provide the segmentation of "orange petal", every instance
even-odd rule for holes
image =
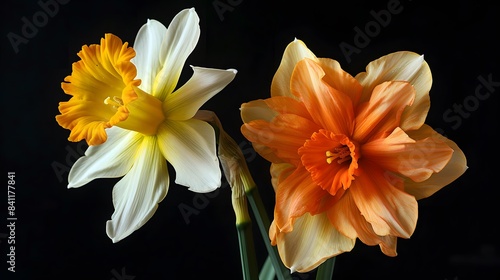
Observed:
[[[280,96],[276,96],[278,97],[274,97],[266,99],[265,102],[272,110],[281,114],[292,114],[297,115],[304,118],[312,121],[312,117],[303,103],[295,99],[288,97]]]
[[[252,146],[255,151],[262,157],[266,160],[272,163],[285,163],[286,161],[280,158],[276,155],[276,150],[266,145],[258,143],[252,143]],[[242,128],[242,134],[244,130]]]
[[[428,179],[434,173],[441,171],[446,165],[452,156],[453,150],[445,143],[441,140],[435,137],[427,137],[422,139],[416,140],[411,139],[403,130],[397,128],[386,138],[380,138],[363,145],[363,156],[373,162],[375,162],[384,169],[398,173],[418,182]]]
[[[418,206],[415,198],[394,186],[384,177],[383,170],[371,163],[364,161],[360,168],[361,170],[360,174],[353,182],[349,190],[355,202],[361,213],[372,226],[375,233],[381,236],[391,235],[408,238],[412,235],[416,225],[418,214]]]
[[[275,222],[274,219],[271,223],[269,230],[269,235],[270,241],[272,246],[276,246],[277,242],[277,238],[278,234],[280,234],[278,227],[277,227]]]
[[[253,121],[243,125],[241,129],[242,133],[249,141],[266,146],[272,149],[274,154],[281,159],[291,163],[297,164],[300,160],[297,151],[303,144],[318,128],[315,124],[308,120],[295,115],[288,114],[286,115],[278,115],[271,123],[260,120]]]
[[[384,254],[388,256],[393,257],[397,256],[397,250],[396,252],[397,244],[397,237],[390,235],[386,236],[380,237],[381,243],[380,241],[379,246],[381,250]]]
[[[243,124],[240,129],[243,136],[247,139],[252,142],[253,147],[257,153],[267,160],[274,163],[281,163],[286,161],[280,158],[276,155],[277,150],[276,145],[270,144],[271,140],[275,139],[274,134],[270,128],[270,123],[262,120],[257,120],[247,123]]]
[[[414,88],[409,83],[403,82],[386,82],[375,87],[369,101],[361,106],[358,114],[356,117],[356,126],[353,138],[359,142],[364,143],[368,141],[372,138],[385,137],[391,133],[395,128],[399,126],[401,115],[406,106],[411,105],[415,96]]]
[[[280,182],[286,179],[295,169],[296,168],[292,165],[287,163],[272,163],[270,168],[271,180],[272,185],[275,192],[277,188],[279,183]]]
[[[325,73],[319,64],[308,58],[298,62],[292,75],[291,86],[292,92],[301,98],[314,121],[322,127],[336,134],[351,135],[354,127],[354,113],[351,99],[343,93],[329,86],[326,82],[322,80],[325,75]]]
[[[327,212],[328,218],[335,228],[344,235],[350,238],[354,239],[359,236],[358,232],[362,232],[362,229],[358,227],[361,222],[357,221],[362,219],[362,222],[367,223],[361,215],[359,210],[353,200],[351,194],[348,190],[337,202],[333,204],[331,208]]]
[[[327,58],[319,58],[319,62],[321,66],[325,73],[325,75],[323,79],[327,84],[350,97],[355,108],[358,104],[363,90],[363,88],[360,83],[352,76],[341,68],[340,64],[335,60]]]
[[[415,100],[412,106],[407,107],[403,113],[400,126],[403,130],[418,129],[424,122],[430,106],[430,100],[429,93],[432,83],[432,77],[430,69],[423,56],[413,52],[403,51],[399,51],[382,57],[369,63],[366,68],[366,72],[360,73],[355,77],[363,87],[363,94],[361,98],[361,102],[369,100],[375,87],[387,81],[406,81],[415,87]]]
[[[396,254],[396,238],[389,235],[387,236],[380,236],[375,233],[371,224],[367,222],[360,212],[354,201],[350,191],[346,191],[342,198],[333,205],[327,212],[328,217],[333,226],[342,234],[352,239],[359,238],[364,244],[372,246],[378,244],[386,255],[395,256]]]
[[[280,181],[276,191],[275,220],[276,224],[281,232],[289,232],[293,230],[294,224],[294,220],[308,212],[314,214],[321,212],[321,210],[325,210],[325,204],[331,196],[314,182],[305,168],[300,166],[284,180]]]
[[[310,115],[303,103],[295,99],[288,97],[281,96],[271,97],[273,98],[255,100],[242,104],[240,109],[241,115],[243,122],[247,123],[254,120],[263,120],[270,122],[279,114],[294,114],[302,117],[307,119],[311,119]]]
[[[433,130],[432,128],[427,125],[423,125],[419,130],[411,131],[407,132],[411,138],[418,140],[430,138],[437,142],[441,141],[453,150],[451,158],[444,168],[437,173],[433,173],[427,180],[420,182],[415,182],[411,180],[407,180],[405,183],[405,190],[416,197],[416,199],[421,199],[430,196],[443,187],[453,182],[467,170],[467,160],[462,150],[458,147],[456,143]]]

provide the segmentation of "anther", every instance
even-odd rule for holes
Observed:
[[[330,164],[336,159],[338,159],[336,163],[341,164],[351,159],[349,147],[345,146],[342,147],[338,147],[333,149],[333,153],[332,151],[326,151],[325,156],[326,154],[326,160],[328,164]]]
[[[112,105],[113,108],[116,109],[119,107],[123,106],[123,100],[120,98],[116,96],[113,96],[113,98],[110,98],[109,96],[104,100],[104,104],[108,105]]]

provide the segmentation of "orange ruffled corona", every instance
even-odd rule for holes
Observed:
[[[115,35],[105,34],[99,45],[95,44],[88,46],[84,45],[78,55],[82,59],[72,65],[72,74],[66,77],[61,86],[65,93],[72,96],[70,100],[59,104],[60,115],[56,116],[57,121],[62,127],[71,130],[68,140],[76,142],[85,139],[89,145],[99,145],[106,141],[107,135],[105,130],[115,125],[123,128],[140,132],[146,135],[155,135],[159,125],[164,119],[161,101],[151,95],[144,92],[138,88],[142,81],[135,79],[137,72],[136,68],[130,60],[135,56],[135,51]]]
[[[286,49],[281,63],[274,77],[271,88],[271,98],[252,101],[242,105],[241,115],[244,123],[241,129],[244,136],[252,142],[257,152],[271,162],[272,182],[276,192],[274,219],[269,232],[272,243],[277,246],[284,264],[293,271],[305,272],[313,269],[329,258],[352,249],[357,238],[367,245],[379,245],[385,255],[396,256],[396,237],[409,238],[415,230],[418,214],[417,200],[428,196],[458,178],[466,169],[465,156],[455,143],[440,135],[424,123],[430,104],[429,92],[432,81],[430,70],[423,57],[411,52],[399,52],[388,55],[370,63],[366,71],[354,77],[342,70],[338,62],[332,59],[318,58],[299,40],[295,40]]]

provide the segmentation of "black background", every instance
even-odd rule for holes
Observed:
[[[410,240],[398,240],[398,257],[383,256],[378,247],[370,247],[358,242],[353,250],[337,257],[334,279],[500,279],[499,214],[497,145],[499,86],[490,88],[489,96],[479,99],[475,94],[479,76],[500,82],[498,9],[492,1],[454,1],[452,5],[440,5],[435,1],[400,0],[400,12],[392,15],[385,26],[375,24],[373,13],[387,8],[389,1],[300,1],[294,4],[289,1],[212,0],[206,1],[136,1],[72,0],[58,6],[58,10],[43,23],[43,16],[37,18],[40,27],[16,51],[8,36],[9,32],[22,36],[23,16],[32,22],[42,9],[36,0],[3,1],[1,16],[1,82],[2,126],[1,149],[3,181],[0,199],[0,279],[137,279],[241,279],[240,261],[229,188],[226,183],[216,192],[204,195],[195,194],[172,182],[169,192],[153,217],[141,229],[114,245],[105,233],[105,224],[113,212],[111,190],[118,179],[98,179],[78,189],[67,189],[67,170],[86,146],[66,141],[70,131],[60,128],[55,120],[58,102],[69,99],[60,88],[60,83],[71,71],[71,63],[78,60],[76,54],[84,44],[98,43],[104,33],[111,32],[133,45],[136,33],[149,17],[167,25],[181,9],[195,7],[200,18],[201,36],[198,45],[187,61],[188,65],[238,69],[238,74],[233,82],[202,107],[217,113],[227,131],[243,148],[252,173],[271,215],[274,199],[269,180],[268,163],[254,153],[240,132],[239,105],[244,102],[268,97],[271,79],[279,64],[284,48],[295,38],[302,39],[317,56],[333,58],[339,61],[344,69],[354,75],[362,71],[368,62],[393,51],[408,50],[423,54],[432,71],[431,108],[426,122],[441,131],[458,144],[467,156],[469,168],[463,176],[431,197],[420,201],[418,226]],[[10,170],[16,173],[16,273],[8,272],[7,185],[7,174]],[[372,35],[364,45],[356,44],[356,27],[362,30],[371,25]],[[256,247],[260,266],[266,257],[263,241],[255,230]],[[339,46],[343,43],[359,48],[359,52],[346,57]],[[294,279],[314,279],[314,272],[294,275]],[[181,83],[190,77],[191,71],[187,65]],[[229,5],[230,9],[217,11],[214,5]],[[453,112],[455,106],[463,106],[464,115]],[[182,214],[180,208],[192,210],[191,215]]]

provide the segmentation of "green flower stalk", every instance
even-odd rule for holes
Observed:
[[[218,133],[217,135],[218,149],[218,155],[225,176],[231,188],[232,194],[232,205],[235,213],[236,223],[235,223],[238,235],[243,277],[244,280],[258,279],[258,268],[255,253],[251,219],[248,212],[247,199],[245,193],[247,188],[254,188],[255,184],[250,174],[243,155],[239,147],[233,139],[223,130],[220,122],[214,112],[201,110],[194,117],[206,121],[212,125]]]
[[[220,160],[224,174],[232,190],[232,203],[236,218],[236,223],[240,244],[240,250],[242,261],[243,272],[245,279],[259,279],[256,273],[256,266],[254,247],[251,226],[251,219],[248,212],[247,199],[251,207],[263,239],[264,240],[269,240],[268,232],[270,224],[266,211],[255,183],[251,175],[242,152],[238,144],[223,130],[222,125],[215,113],[210,111],[201,110],[197,112],[194,118],[202,120],[211,124],[216,131],[218,147],[218,156]],[[276,248],[271,246],[270,242],[265,242],[266,248],[268,252],[270,261],[274,268],[274,272],[279,280],[292,279],[279,258]]]

